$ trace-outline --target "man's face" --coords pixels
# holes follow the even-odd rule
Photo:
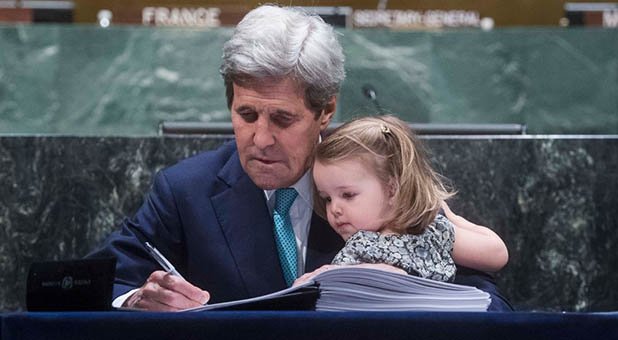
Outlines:
[[[231,107],[231,114],[241,165],[256,185],[263,189],[275,189],[292,186],[311,167],[320,132],[326,128],[335,110],[336,98],[335,96],[316,121],[314,112],[310,111],[305,103],[304,90],[290,78],[268,78],[255,80],[240,84],[233,83],[234,95]]]

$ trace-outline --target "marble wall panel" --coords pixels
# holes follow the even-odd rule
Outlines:
[[[436,168],[450,180],[459,193],[450,204],[456,212],[477,223],[489,226],[502,236],[510,250],[510,263],[497,276],[500,287],[517,308],[525,310],[558,311],[597,311],[618,310],[618,274],[614,271],[618,266],[618,235],[614,231],[618,226],[618,136],[583,137],[521,136],[517,137],[425,137]],[[213,137],[116,137],[0,136],[0,296],[0,311],[17,311],[25,309],[25,281],[30,262],[44,260],[62,260],[79,258],[94,248],[111,232],[116,229],[123,218],[132,215],[140,206],[156,171],[204,150],[216,148],[225,138]]]
[[[375,88],[381,108],[413,123],[510,123],[527,124],[529,134],[618,133],[618,30],[595,28],[534,27],[491,30],[397,31],[379,29],[341,30],[339,38],[345,52],[347,78],[340,91],[337,120],[344,121],[352,117],[375,112],[377,107],[363,94],[362,87],[369,84]],[[218,72],[224,42],[232,35],[232,28],[198,29],[116,26],[105,29],[92,25],[18,25],[0,25],[0,133],[56,133],[76,135],[156,135],[159,121],[230,121],[222,80]]]

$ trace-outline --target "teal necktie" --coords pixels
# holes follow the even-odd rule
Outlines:
[[[297,196],[298,192],[293,188],[276,189],[276,199],[275,208],[273,212],[274,228],[275,238],[280,261],[283,271],[285,280],[288,286],[291,286],[297,277],[297,261],[296,240],[289,214],[289,210]]]

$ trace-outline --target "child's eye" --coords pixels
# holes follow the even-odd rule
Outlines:
[[[321,198],[325,200],[327,204],[331,202],[331,197],[323,197]]]
[[[356,195],[356,193],[344,192],[342,195],[343,198],[346,199],[351,199],[355,197]]]

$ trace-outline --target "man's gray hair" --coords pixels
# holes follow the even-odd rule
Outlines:
[[[237,26],[230,40],[225,43],[223,50],[223,60],[220,70],[225,82],[228,109],[230,108],[234,97],[233,83],[253,79],[261,79],[269,77],[291,77],[305,87],[305,97],[310,109],[318,115],[333,96],[337,95],[341,84],[345,77],[344,58],[341,46],[337,39],[336,32],[317,15],[311,15],[295,8],[264,5],[249,12]]]

